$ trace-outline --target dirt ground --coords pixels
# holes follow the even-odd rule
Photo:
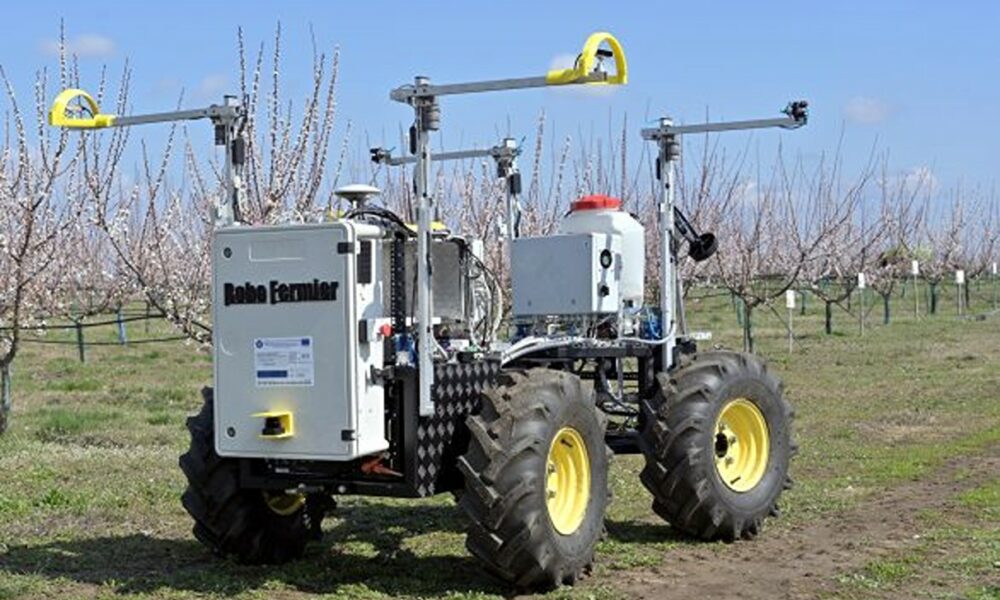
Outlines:
[[[1000,476],[1000,445],[992,445],[984,455],[963,457],[949,461],[931,476],[903,484],[874,495],[851,510],[834,513],[811,523],[781,531],[766,531],[755,541],[730,544],[719,549],[680,548],[665,555],[663,567],[622,573],[620,589],[625,597],[640,599],[685,598],[739,598],[747,600],[799,599],[828,597],[838,592],[838,577],[860,569],[873,560],[917,547],[927,526],[920,515],[963,511],[956,500],[959,494]],[[882,590],[871,596],[912,599],[911,592],[903,586],[898,591]],[[1000,564],[996,570],[992,585],[1000,584]],[[956,473],[972,474],[958,480]]]

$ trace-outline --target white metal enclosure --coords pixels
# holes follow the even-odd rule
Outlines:
[[[386,449],[383,386],[373,378],[372,369],[383,366],[383,344],[379,328],[387,321],[383,313],[381,230],[376,226],[340,221],[327,224],[217,229],[213,245],[214,279],[213,286],[216,446],[220,456],[347,460]],[[268,416],[278,420],[280,430],[263,435]]]
[[[524,237],[513,240],[511,260],[513,296],[513,312],[514,316],[589,315],[616,313],[620,308],[621,256],[621,239],[618,235],[603,233],[585,233],[538,237]]]

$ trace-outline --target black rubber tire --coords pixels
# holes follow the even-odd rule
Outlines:
[[[640,478],[654,498],[653,510],[681,532],[707,540],[751,539],[758,534],[766,517],[778,515],[777,502],[782,491],[790,486],[789,463],[796,450],[792,437],[791,424],[794,414],[791,406],[783,397],[781,384],[767,369],[763,361],[754,355],[727,351],[712,351],[685,357],[675,372],[657,375],[658,389],[655,397],[643,404],[640,444],[647,461]],[[729,400],[746,397],[760,410],[768,427],[770,443],[768,464],[760,482],[746,492],[735,492],[722,481],[715,466],[715,426],[719,413]]]
[[[182,504],[194,520],[193,532],[196,538],[219,556],[232,556],[239,562],[246,564],[280,564],[299,558],[313,534],[306,505],[288,516],[278,515],[268,507],[261,490],[240,489],[239,466],[237,461],[218,456],[214,446],[214,417],[212,388],[203,388],[204,405],[198,414],[187,419],[187,424],[191,437],[190,449],[180,457],[179,464],[188,481],[188,486],[182,497]]]
[[[547,589],[562,584],[572,585],[592,566],[595,547],[604,532],[604,514],[609,498],[607,479],[611,452],[603,441],[608,419],[596,407],[580,379],[573,374],[544,369],[500,373],[495,385],[482,394],[482,411],[466,419],[471,436],[468,452],[459,458],[458,465],[465,479],[465,489],[458,502],[470,521],[466,546],[494,575],[523,589]],[[546,502],[546,471],[549,448],[557,432],[570,425],[580,433],[587,450],[591,474],[589,499],[583,521],[574,533],[565,536],[555,530],[549,517]]]

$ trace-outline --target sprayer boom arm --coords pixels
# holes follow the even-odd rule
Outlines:
[[[778,118],[734,121],[683,125],[663,124],[659,127],[642,129],[641,133],[643,140],[655,140],[668,137],[694,133],[707,133],[768,128],[796,129],[808,123],[807,101],[793,101],[782,112],[787,116]]]

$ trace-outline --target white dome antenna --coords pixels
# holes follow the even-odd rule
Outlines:
[[[345,200],[353,205],[353,210],[363,209],[370,198],[380,195],[381,189],[365,184],[350,184],[333,190],[335,195]]]

